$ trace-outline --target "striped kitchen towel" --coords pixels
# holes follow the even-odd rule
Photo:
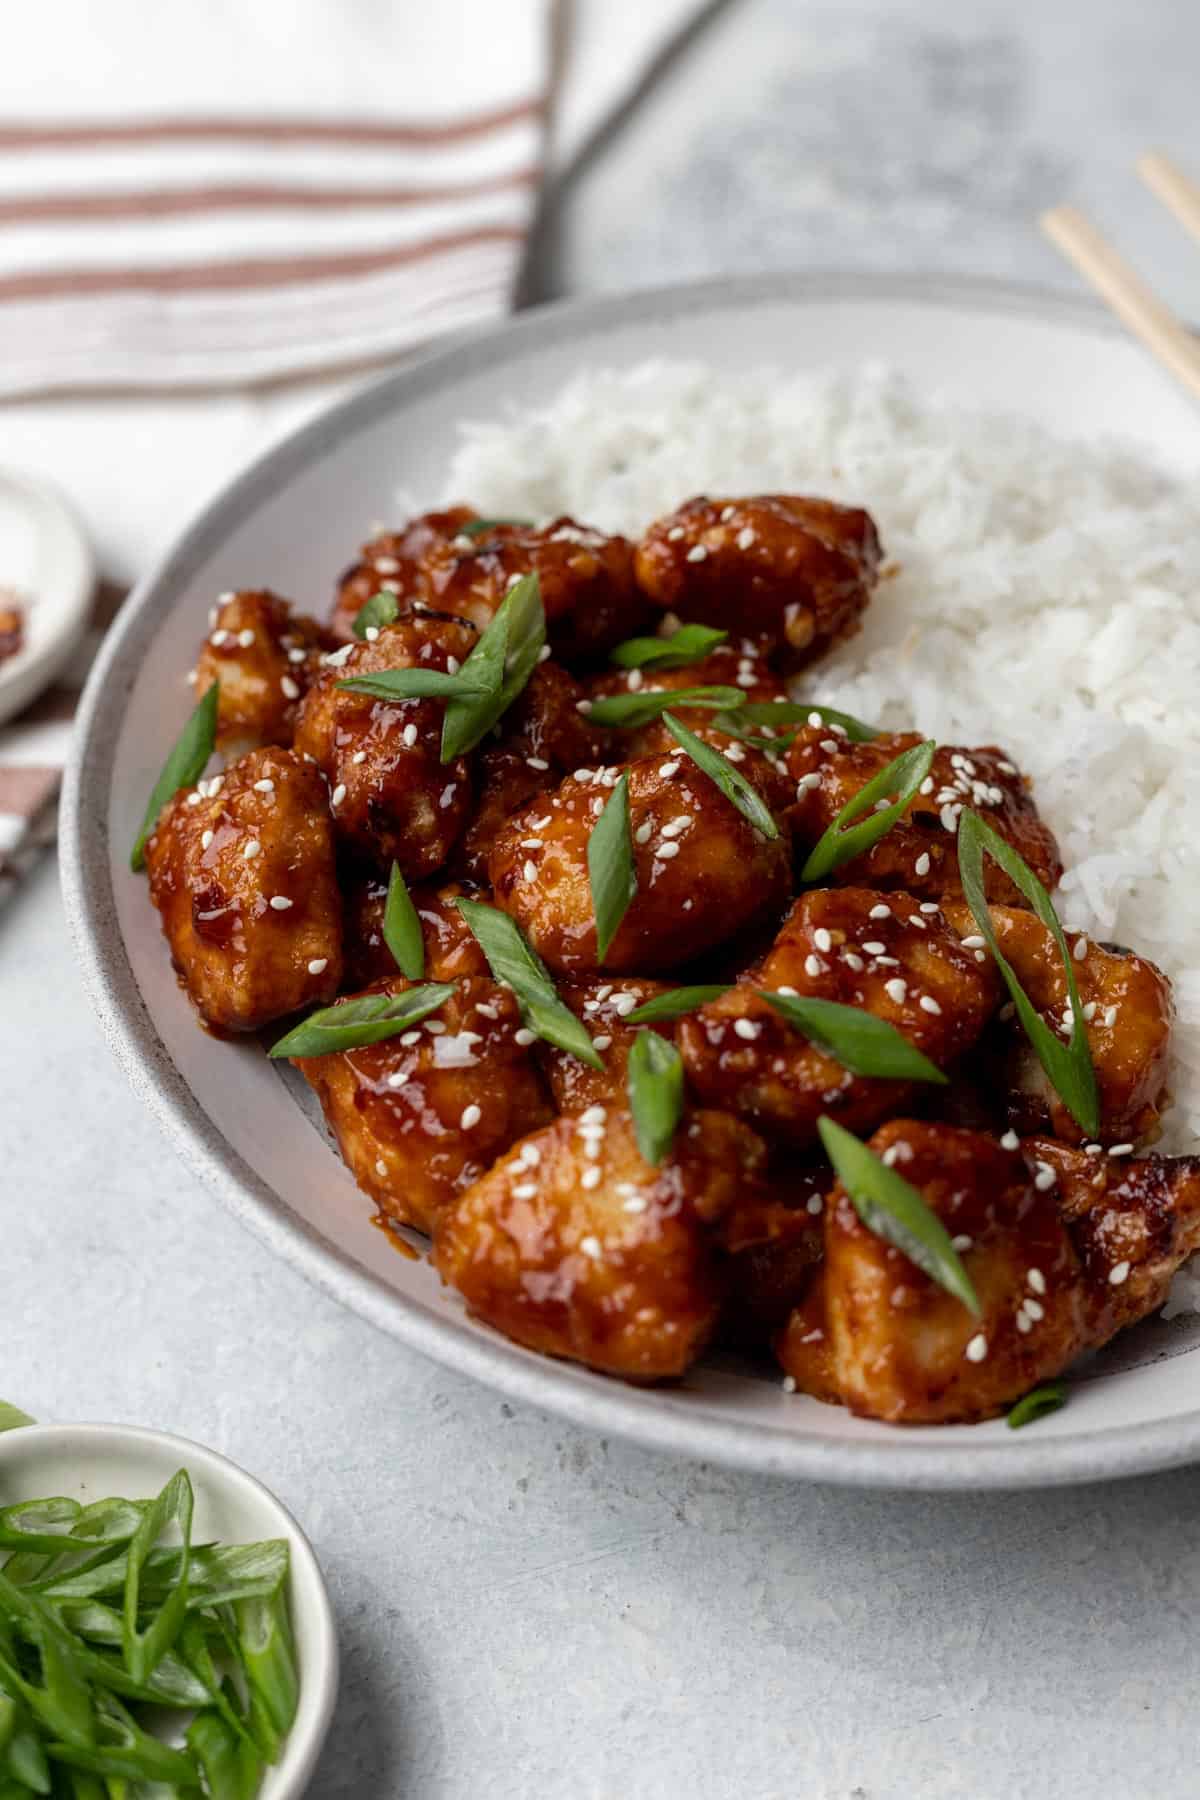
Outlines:
[[[125,0],[42,0],[21,11],[19,31],[0,63],[0,454],[62,483],[94,530],[114,585],[100,594],[92,647],[129,580],[175,531],[213,483],[331,392],[331,378],[386,361],[442,332],[501,317],[511,305],[546,171],[560,178],[634,92],[640,95],[715,0],[211,0],[196,6]],[[66,677],[0,738],[0,902],[53,833],[54,806],[88,645]]]

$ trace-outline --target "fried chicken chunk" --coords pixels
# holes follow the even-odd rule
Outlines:
[[[780,991],[859,1007],[890,1024],[940,1068],[949,1065],[979,1038],[999,998],[998,981],[990,963],[979,965],[933,902],[920,904],[909,895],[852,888],[810,890],[794,903],[769,953],[725,994],[680,1021],[678,1037],[690,1086],[705,1103],[738,1113],[765,1133],[802,1149],[814,1141],[819,1117],[828,1112],[853,1131],[865,1130],[910,1099],[911,1083],[856,1075],[821,1050],[760,997],[761,991]]]
[[[637,1036],[644,1027],[626,1023],[629,1013],[670,989],[668,984],[648,979],[627,978],[616,983],[599,977],[563,979],[557,984],[558,997],[581,1019],[603,1061],[603,1070],[594,1070],[576,1057],[548,1043],[539,1043],[537,1053],[560,1113],[575,1115],[596,1104],[618,1108],[625,1107],[628,1057]],[[673,1038],[675,1022],[667,1020],[654,1028],[664,1037]]]
[[[1153,1137],[1166,1102],[1171,1029],[1174,1013],[1170,982],[1152,962],[1133,953],[1080,936],[1072,938],[1073,965],[1099,1091],[1102,1142],[1139,1144]],[[1009,1122],[1021,1134],[1046,1130],[1070,1143],[1082,1142],[1083,1133],[1050,1085],[1018,1019],[996,1026],[989,1045],[995,1083],[1006,1100]],[[1061,957],[1052,933],[1028,910],[993,905],[989,909],[1000,947],[1046,1024],[1065,1038],[1070,1034],[1066,980]],[[977,930],[968,906],[948,902],[946,915],[965,938]]]
[[[201,649],[195,672],[195,692],[203,695],[215,680],[219,685],[217,743],[222,747],[243,749],[270,744],[291,746],[301,697],[320,670],[324,650],[334,648],[334,639],[314,619],[294,613],[289,602],[268,591],[241,591],[223,596],[211,616],[211,629]]]
[[[145,849],[151,894],[183,985],[206,1022],[225,1032],[251,1032],[300,1008],[333,999],[342,973],[342,905],[335,874],[333,839],[325,783],[316,769],[288,750],[264,749],[249,753],[222,774],[176,794],[163,810]]]
[[[523,1028],[514,995],[490,980],[466,976],[434,1016],[400,1035],[344,1052],[294,1060],[315,1091],[346,1162],[359,1185],[391,1221],[431,1232],[440,1213],[461,1192],[472,1185],[515,1140],[547,1123],[553,1112],[529,1049],[517,1039]],[[368,992],[401,993],[411,985],[399,977],[374,984]]]
[[[669,758],[642,758],[628,765],[630,824],[638,888],[603,962],[604,969],[621,972],[673,968],[735,934],[758,915],[782,903],[790,885],[787,837],[765,838],[681,750]],[[599,963],[587,858],[589,834],[622,772],[616,768],[581,770],[513,815],[498,833],[487,865],[497,904],[516,919],[549,966],[567,973],[597,970]]]
[[[501,739],[480,750],[478,761],[478,798],[474,815],[454,855],[454,870],[479,883],[486,881],[487,862],[496,834],[504,821],[528,800],[557,786],[567,772],[604,760],[604,734],[589,727],[584,690],[561,665],[548,660],[537,666],[522,693],[501,719]]]
[[[836,1178],[828,1164],[815,1164],[787,1170],[786,1176],[738,1198],[719,1226],[719,1239],[728,1259],[728,1295],[723,1334],[748,1347],[763,1348],[801,1303],[815,1277],[824,1253],[824,1209]]]
[[[826,500],[786,495],[767,495],[731,500],[695,497],[650,526],[636,548],[635,575],[641,589],[656,605],[687,618],[726,628],[758,640],[793,668],[814,660],[835,643],[856,632],[877,580],[881,551],[874,523],[866,512]]]
[[[339,840],[359,857],[386,873],[394,859],[407,879],[422,880],[443,866],[469,818],[472,795],[470,765],[464,756],[443,764],[439,752],[445,704],[441,699],[385,700],[341,689],[342,681],[391,669],[418,668],[452,672],[468,656],[476,638],[469,626],[417,616],[384,628],[375,641],[344,647],[323,669],[301,705],[294,748],[311,756],[329,779],[331,807]]]
[[[329,628],[342,643],[354,641],[352,626],[363,606],[380,591],[394,594],[401,618],[410,615],[414,607],[423,605],[438,610],[438,577],[447,578],[456,565],[452,544],[476,516],[472,508],[461,506],[418,516],[399,532],[383,532],[363,547],[359,561],[342,575]],[[479,627],[487,624],[494,607],[470,620]]]
[[[1152,1156],[1130,1159],[1091,1155],[1050,1138],[1024,1139],[1021,1148],[1035,1182],[1054,1198],[1082,1263],[1090,1343],[1098,1346],[1163,1306],[1176,1269],[1200,1246],[1200,1158]]]
[[[1003,751],[994,747],[967,749],[942,746],[935,751],[931,772],[896,824],[868,852],[846,862],[828,877],[835,882],[889,889],[897,886],[927,899],[961,894],[956,837],[958,818],[965,805],[977,810],[989,826],[1018,852],[1047,888],[1054,888],[1063,870],[1057,845],[1030,796],[1030,784]],[[809,724],[796,735],[787,755],[788,770],[797,787],[788,816],[802,860],[849,801],[894,759],[923,741],[917,733],[884,734],[866,743],[851,742],[840,727]],[[989,857],[984,862],[987,897],[1014,906],[1028,904],[1010,880]]]
[[[811,1306],[792,1318],[776,1343],[781,1362],[799,1387],[811,1380],[816,1349],[816,1378],[827,1399],[830,1374],[836,1394],[856,1413],[895,1423],[965,1422],[994,1416],[1039,1382],[1057,1375],[1088,1343],[1087,1321],[1078,1258],[1051,1196],[1036,1188],[1019,1153],[982,1134],[900,1118],[879,1128],[869,1145],[917,1190],[954,1240],[981,1304],[979,1318],[882,1238],[867,1229],[839,1183],[827,1208],[823,1281],[824,1320],[813,1320]],[[800,1341],[817,1326],[828,1331],[828,1346]]]
[[[421,924],[425,956],[424,980],[436,982],[451,981],[465,975],[489,976],[487,960],[454,901],[468,892],[460,883],[449,883],[442,886],[417,885],[409,893]],[[360,876],[343,884],[345,908],[344,930],[345,988],[350,991],[397,976],[397,965],[383,935],[388,883],[372,876]]]
[[[629,1113],[596,1107],[577,1118],[562,1118],[519,1144],[439,1218],[433,1258],[445,1281],[461,1291],[471,1311],[509,1337],[536,1350],[639,1381],[679,1377],[698,1356],[716,1325],[723,1298],[722,1270],[710,1229],[743,1190],[759,1180],[765,1152],[756,1135],[733,1119],[711,1112],[697,1112],[681,1123],[672,1149],[657,1169],[642,1160]]]

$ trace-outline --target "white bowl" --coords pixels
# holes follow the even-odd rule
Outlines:
[[[24,640],[21,650],[0,662],[0,723],[24,709],[53,680],[79,648],[87,625],[95,578],[93,558],[84,530],[64,498],[48,484],[12,470],[0,470],[0,587],[16,589],[24,609]]]
[[[106,1424],[65,1424],[22,1427],[0,1434],[0,1504],[61,1495],[85,1504],[113,1495],[134,1499],[153,1498],[180,1467],[188,1469],[195,1493],[194,1538],[232,1543],[285,1538],[290,1550],[289,1601],[300,1674],[299,1709],[279,1762],[264,1775],[260,1800],[297,1800],[307,1789],[330,1725],[337,1692],[339,1660],[334,1617],[321,1572],[308,1539],[288,1510],[258,1481],[215,1451],[179,1437],[142,1428]]]
[[[814,275],[717,283],[546,308],[452,347],[357,394],[267,453],[210,504],[126,605],[99,658],[84,698],[64,797],[61,834],[65,891],[88,982],[111,1044],[187,1164],[271,1247],[356,1311],[431,1357],[590,1428],[714,1463],[862,1485],[938,1488],[1016,1487],[1097,1479],[1190,1461],[1200,1455],[1200,1317],[1140,1328],[1080,1375],[1069,1407],[1018,1433],[996,1420],[985,1425],[894,1429],[780,1390],[779,1380],[724,1358],[707,1359],[672,1388],[636,1388],[517,1347],[473,1320],[427,1264],[398,1255],[298,1090],[255,1044],[227,1044],[202,1031],[177,984],[144,880],[129,875],[127,856],[147,794],[190,704],[185,679],[214,596],[225,588],[272,586],[312,610],[326,610],[339,571],[374,519],[396,518],[403,492],[424,503],[441,494],[462,423],[549,401],[581,366],[622,367],[656,356],[697,357],[731,374],[765,365],[823,371],[883,357],[908,378],[984,412],[1016,412],[1067,435],[1130,435],[1183,471],[1195,461],[1197,414],[1098,306],[997,283]]]

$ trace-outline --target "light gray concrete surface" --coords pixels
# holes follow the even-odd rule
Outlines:
[[[1195,1794],[1199,1471],[1055,1495],[936,1498],[857,1495],[757,1480],[667,1461],[578,1433],[438,1371],[335,1308],[229,1221],[181,1170],[130,1096],[91,1018],[71,956],[50,860],[0,918],[0,1393],[44,1418],[117,1418],[171,1428],[211,1443],[258,1473],[306,1523],[331,1579],[345,1656],[343,1698],[315,1792],[358,1800],[688,1795],[688,1800],[959,1800]],[[1200,313],[1196,264],[1128,172],[1134,150],[1155,140],[1200,164],[1195,112],[1200,13],[1173,0],[1046,0],[1041,4],[748,0],[728,7],[573,187],[536,263],[544,289],[597,290],[738,269],[808,263],[963,270],[1068,282],[1030,222],[1038,206],[1064,195],[1085,201],[1181,303]]]

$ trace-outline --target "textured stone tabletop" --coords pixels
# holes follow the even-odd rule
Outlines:
[[[0,1393],[42,1417],[138,1420],[208,1441],[258,1473],[307,1525],[331,1580],[345,1656],[341,1704],[315,1793],[364,1800],[686,1795],[688,1800],[940,1800],[1195,1794],[1199,1472],[1036,1496],[893,1497],[789,1485],[670,1462],[571,1430],[432,1367],[331,1304],[232,1223],[182,1170],[131,1096],[88,1011],[69,947],[50,861],[0,917],[0,1186],[3,1192]],[[973,271],[1069,284],[1030,222],[1039,206],[1067,196],[1088,205],[1181,305],[1199,314],[1200,262],[1133,182],[1131,156],[1155,142],[1200,166],[1195,107],[1200,14],[1174,0],[1043,0],[1037,7],[931,0],[748,0],[722,9],[664,80],[660,93],[594,159],[551,222],[535,270],[546,292],[605,289],[723,271],[804,264]]]

